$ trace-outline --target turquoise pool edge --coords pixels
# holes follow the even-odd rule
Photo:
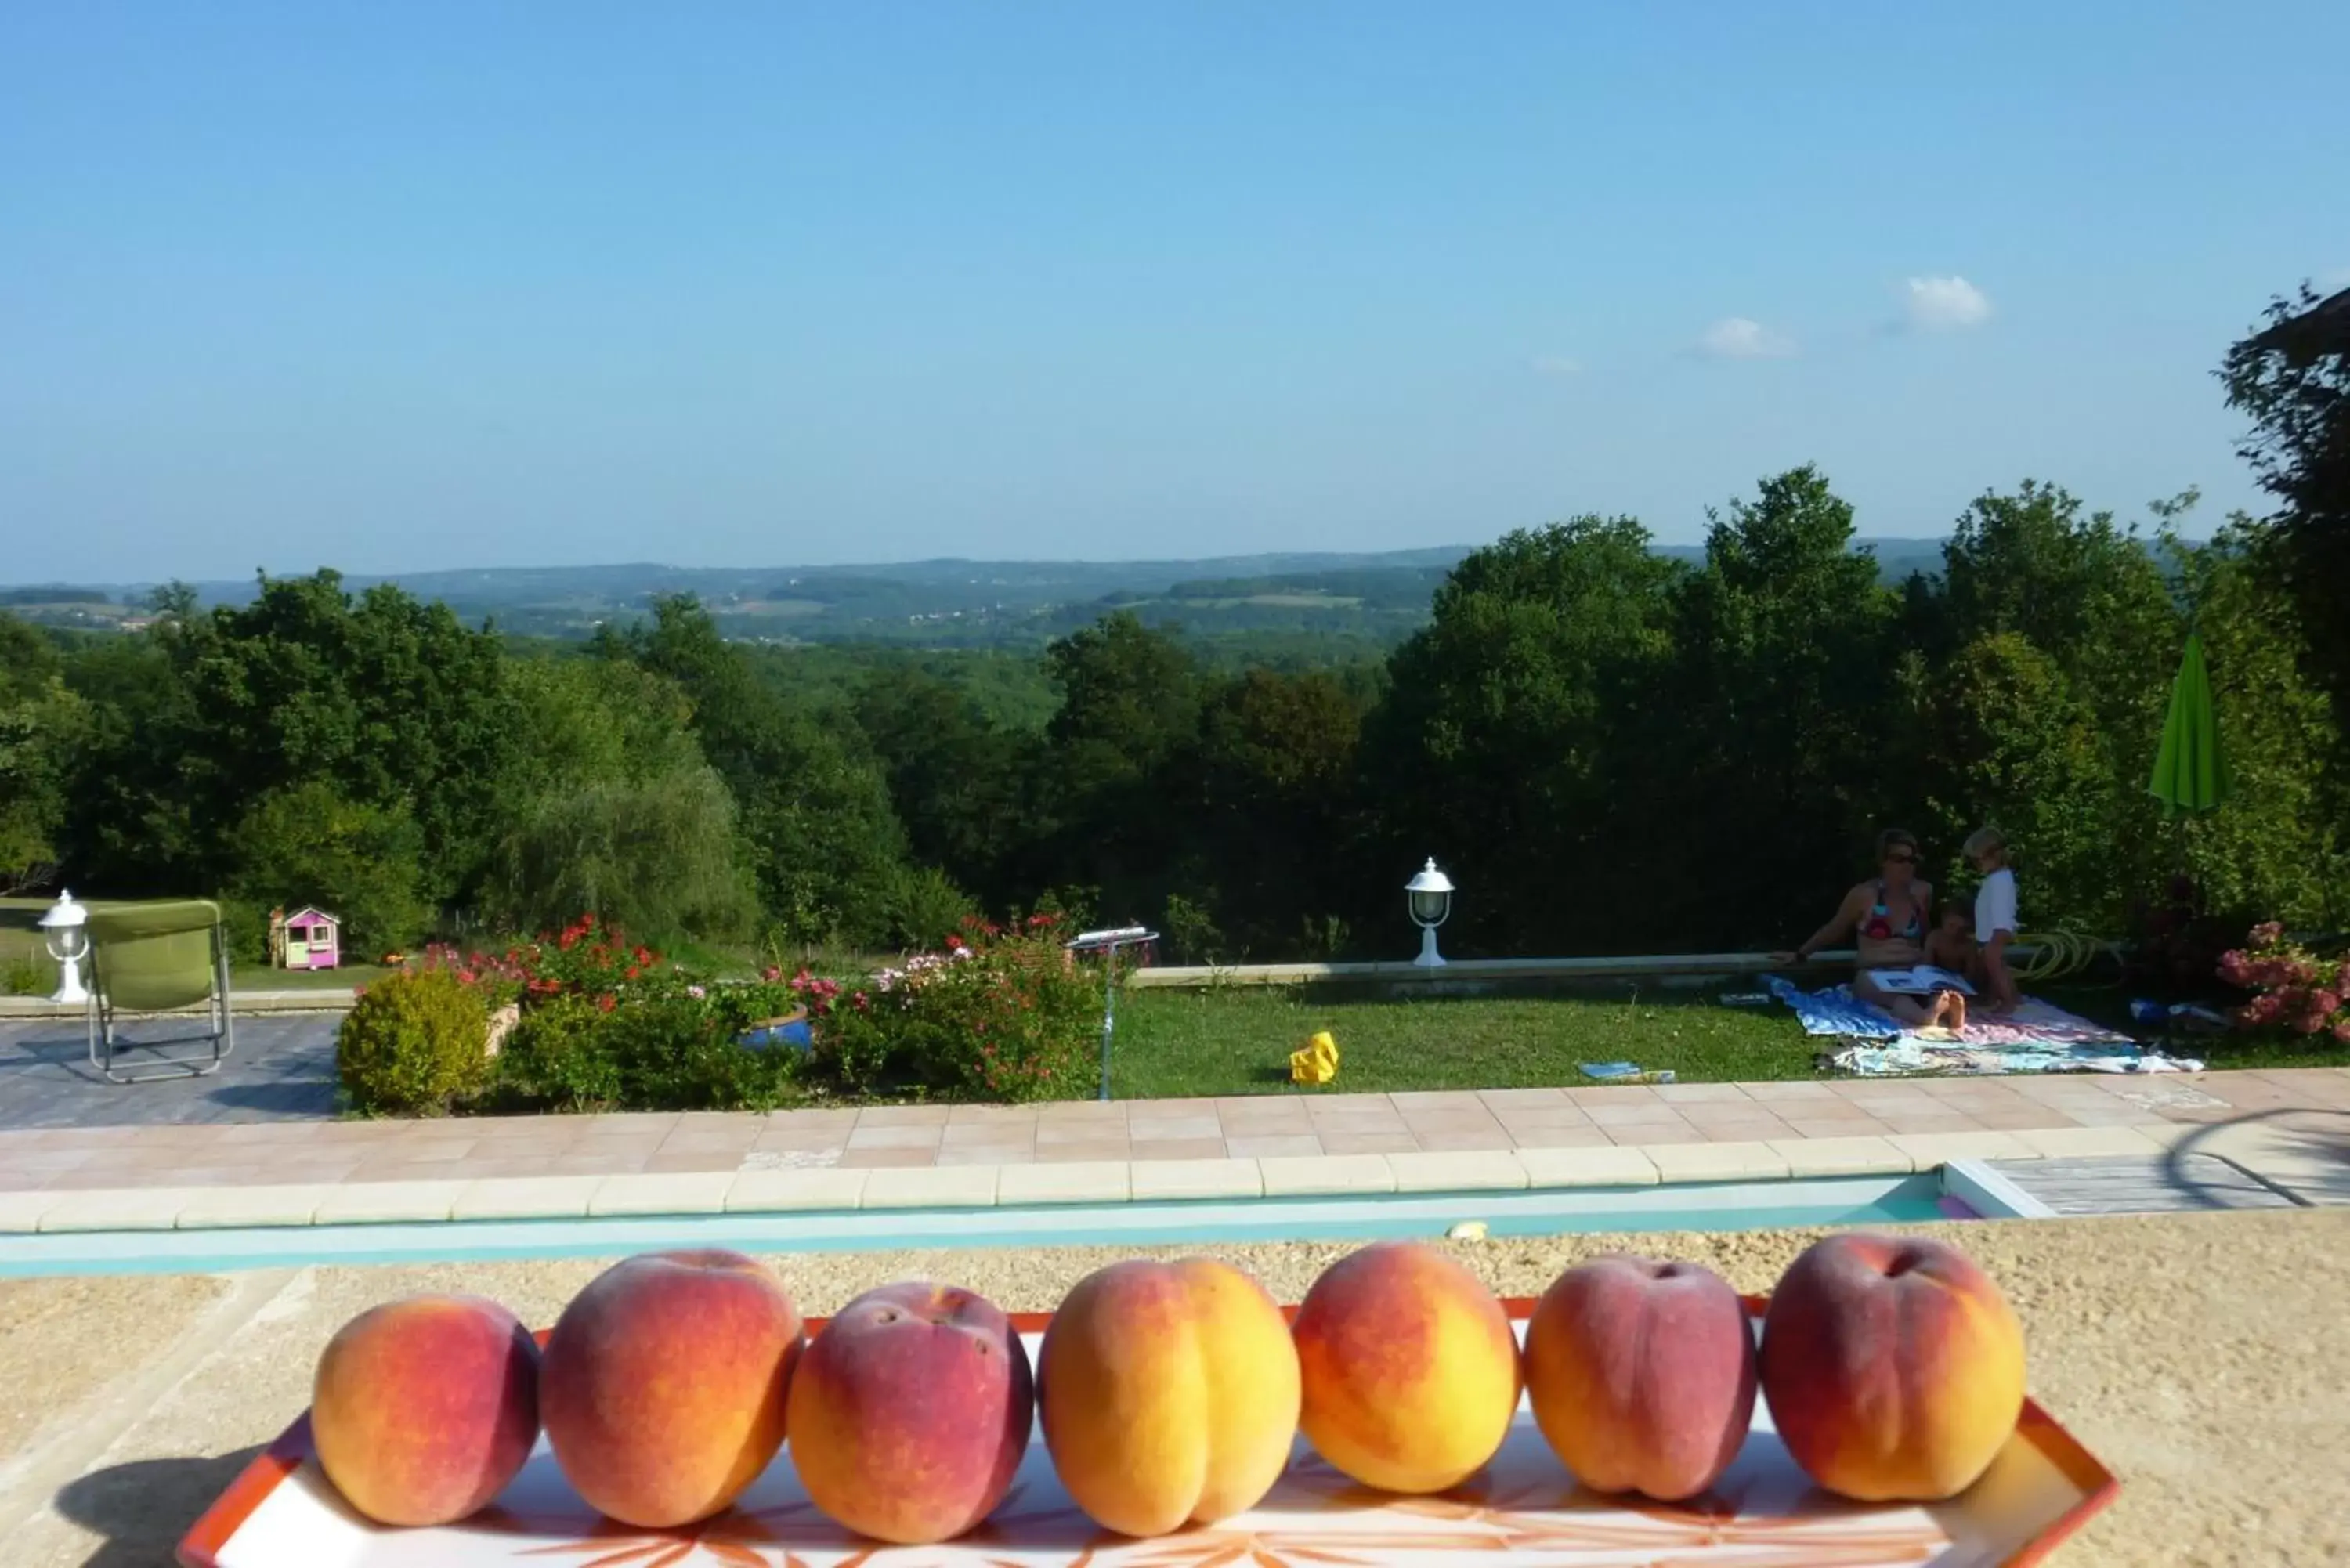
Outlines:
[[[525,1261],[611,1256],[678,1246],[720,1246],[759,1254],[1066,1246],[1134,1247],[1433,1238],[1467,1223],[1493,1237],[1624,1231],[1727,1231],[1835,1225],[1905,1224],[1973,1218],[2041,1218],[2051,1212],[1980,1161],[1951,1160],[1928,1172],[1617,1187],[1292,1198],[1218,1199],[992,1207],[338,1224],[188,1231],[119,1231],[0,1237],[0,1277],[218,1272],[297,1266]]]

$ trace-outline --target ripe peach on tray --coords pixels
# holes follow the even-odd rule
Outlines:
[[[1294,1333],[1302,1376],[1302,1428],[1317,1452],[1337,1469],[1365,1485],[1401,1493],[1432,1493],[1457,1485],[1492,1459],[1507,1435],[1522,1389],[1518,1345],[1502,1304],[1474,1274],[1446,1254],[1413,1243],[1380,1243],[1364,1248],[1331,1265],[1310,1288],[1295,1319]]]
[[[615,1521],[650,1530],[690,1524],[723,1511],[760,1475],[785,1442],[787,1387],[803,1348],[802,1318],[780,1281],[767,1268],[736,1252],[712,1250],[646,1254],[616,1264],[588,1284],[561,1314],[546,1346],[540,1382],[540,1411],[557,1465],[585,1501]]]
[[[925,1544],[949,1540],[974,1527],[1002,1501],[1027,1449],[1035,1408],[1031,1366],[1024,1344],[1006,1315],[974,1293],[917,1281],[879,1288],[854,1300],[824,1325],[802,1356],[788,1394],[786,1429],[794,1463],[814,1505],[834,1521],[871,1538],[893,1543]]]
[[[1991,1278],[1956,1248],[1932,1238],[1845,1233],[1816,1242],[1795,1261],[1777,1284],[1765,1315],[1759,1365],[1761,1386],[1780,1434],[1793,1458],[1821,1487],[1860,1501],[1941,1501],[1961,1492],[1981,1475],[2017,1427],[2025,1395],[2023,1342],[2019,1321]]]
[[[1706,1490],[1734,1460],[1747,1436],[1757,1391],[1753,1336],[1743,1303],[1725,1281],[1700,1265],[1627,1256],[1596,1258],[1565,1272],[1542,1297],[1528,1320],[1524,1350],[1525,1376],[1534,1416],[1547,1443],[1581,1481],[1601,1492],[1637,1491],[1663,1501],[1683,1501]]]
[[[1128,1535],[1149,1536],[1227,1518],[1257,1505],[1278,1480],[1294,1444],[1301,1404],[1297,1353],[1278,1307],[1251,1277],[1221,1262],[1191,1260],[1171,1263],[1138,1261],[1114,1264],[1082,1280],[1061,1303],[1042,1341],[1037,1363],[1042,1430],[1057,1473],[1073,1501],[1097,1523]]]
[[[348,1504],[371,1520],[396,1527],[452,1524],[484,1509],[518,1473],[537,1438],[539,1350],[534,1338],[510,1313],[494,1302],[471,1295],[422,1295],[381,1304],[354,1317],[329,1340],[316,1371],[311,1410],[312,1435],[320,1468]]]

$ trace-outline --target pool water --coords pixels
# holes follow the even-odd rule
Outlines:
[[[0,1239],[0,1276],[209,1272],[321,1264],[352,1265],[598,1257],[685,1246],[716,1246],[759,1253],[1084,1245],[1124,1246],[1434,1238],[1464,1222],[1482,1223],[1490,1237],[1607,1231],[1725,1231],[1919,1222],[2002,1212],[1996,1195],[1946,1178],[1949,1169],[1910,1175],[1553,1190],[1016,1207],[290,1227],[262,1229],[40,1234]]]

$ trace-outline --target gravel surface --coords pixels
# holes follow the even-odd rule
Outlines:
[[[1961,1244],[2007,1289],[2027,1328],[2033,1392],[2124,1480],[2122,1498],[2054,1559],[2061,1565],[2334,1563],[2350,1561],[2350,1210],[1931,1226]],[[416,1290],[464,1289],[498,1296],[531,1323],[547,1324],[598,1263],[301,1270],[258,1284],[260,1307],[111,1440],[95,1444],[81,1472],[19,1530],[2,1517],[10,1564],[163,1564],[177,1536],[251,1454],[305,1405],[314,1356],[337,1326],[364,1306]],[[1007,1310],[1047,1310],[1084,1273],[1137,1250],[1057,1250],[791,1256],[774,1260],[810,1314],[828,1313],[869,1286],[908,1277],[942,1278],[984,1293]],[[1581,1236],[1442,1243],[1503,1294],[1534,1295],[1572,1262],[1607,1251],[1635,1250],[1704,1262],[1745,1291],[1763,1291],[1817,1231],[1742,1233]],[[9,1315],[22,1285],[0,1285],[9,1386],[42,1362],[86,1366],[89,1336],[123,1317],[98,1303],[158,1288],[154,1281],[75,1281],[84,1311]],[[1205,1251],[1247,1266],[1281,1299],[1295,1300],[1347,1244],[1169,1249],[1149,1256]]]

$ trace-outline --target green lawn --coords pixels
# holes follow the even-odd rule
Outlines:
[[[358,985],[369,984],[392,971],[377,964],[346,964],[337,969],[323,971],[287,971],[263,965],[234,965],[231,970],[232,992],[308,990],[348,990]]]
[[[1646,1069],[1671,1069],[1680,1082],[1754,1081],[1818,1076],[1813,1062],[1823,1043],[1804,1036],[1786,1009],[1725,1007],[1706,997],[1678,995],[1363,1001],[1316,1000],[1311,991],[1235,989],[1218,991],[1144,990],[1120,996],[1113,1049],[1112,1088],[1122,1098],[1314,1092],[1330,1093],[1586,1085],[1579,1064],[1628,1060]],[[2281,1042],[2203,1041],[2183,1048],[2218,1068],[2326,1064],[2350,1062],[2350,1049],[2301,1049]],[[1288,1081],[1287,1056],[1318,1029],[1331,1031],[1342,1054],[1338,1077],[1323,1088],[1296,1092]],[[2118,991],[2092,988],[2046,991],[2047,999],[2085,1015],[2117,1024],[2127,1005]]]

